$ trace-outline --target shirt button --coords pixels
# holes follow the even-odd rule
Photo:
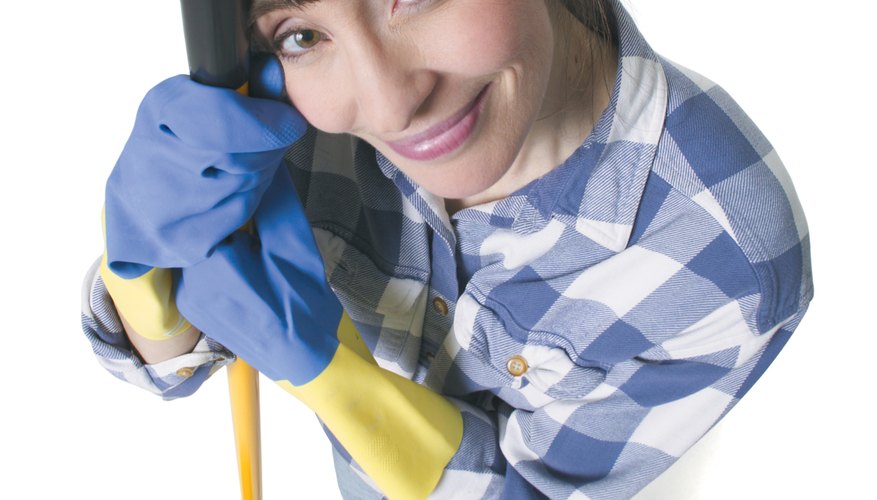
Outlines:
[[[181,368],[176,371],[176,375],[182,378],[188,378],[192,376],[194,372],[193,368],[187,367],[183,367],[185,368]]]
[[[429,351],[426,355],[427,361],[431,363],[434,359],[435,357],[434,353],[430,352]]]
[[[437,296],[432,302],[434,308],[436,312],[443,316],[447,315],[449,310],[446,302]]]
[[[528,365],[526,360],[523,356],[517,355],[513,355],[507,362],[506,366],[508,371],[511,375],[516,377],[521,375],[525,373],[528,369]]]

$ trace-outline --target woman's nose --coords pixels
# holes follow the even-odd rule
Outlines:
[[[410,125],[436,87],[438,75],[426,68],[417,51],[400,40],[379,40],[375,37],[368,37],[356,50],[351,52],[352,77],[356,80],[352,83],[355,90],[358,128],[364,128],[370,134],[383,135],[404,132]]]

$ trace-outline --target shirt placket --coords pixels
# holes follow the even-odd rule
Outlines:
[[[420,355],[418,361],[422,366],[429,367],[453,324],[454,310],[456,304],[458,288],[454,245],[452,241],[448,241],[435,231],[430,231],[430,243],[431,267],[430,280],[428,288],[427,306],[424,318],[423,333]]]

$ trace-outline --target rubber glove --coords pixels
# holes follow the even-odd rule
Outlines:
[[[304,133],[308,124],[290,105],[272,100],[247,97],[232,90],[201,85],[183,75],[162,82],[149,92],[139,108],[132,133],[107,183],[105,211],[106,251],[102,262],[101,275],[119,311],[138,334],[156,340],[173,337],[185,331],[190,325],[177,313],[172,294],[173,280],[167,268],[183,267],[204,259],[218,243],[250,218],[288,147]],[[260,71],[252,86],[262,92],[282,90],[280,65],[272,58],[252,65]]]
[[[205,258],[216,244],[243,224],[250,218],[288,147],[305,132],[307,124],[290,105],[271,100],[250,98],[232,90],[201,85],[182,75],[164,81],[150,91],[140,106],[133,131],[107,183],[106,192],[106,227],[110,269],[124,278],[134,278],[154,267],[168,268],[189,266]]]
[[[424,498],[435,488],[447,463],[457,450],[462,436],[462,420],[459,410],[447,400],[423,386],[378,367],[326,281],[323,263],[314,241],[313,234],[286,170],[279,170],[253,219],[257,236],[238,230],[201,263],[182,269],[177,291],[177,304],[184,315],[205,334],[217,340],[308,405],[359,464],[390,498]]]

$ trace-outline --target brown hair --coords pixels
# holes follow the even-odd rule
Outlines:
[[[589,29],[596,34],[605,42],[610,42],[617,45],[617,22],[612,8],[607,0],[559,0],[561,4]]]

